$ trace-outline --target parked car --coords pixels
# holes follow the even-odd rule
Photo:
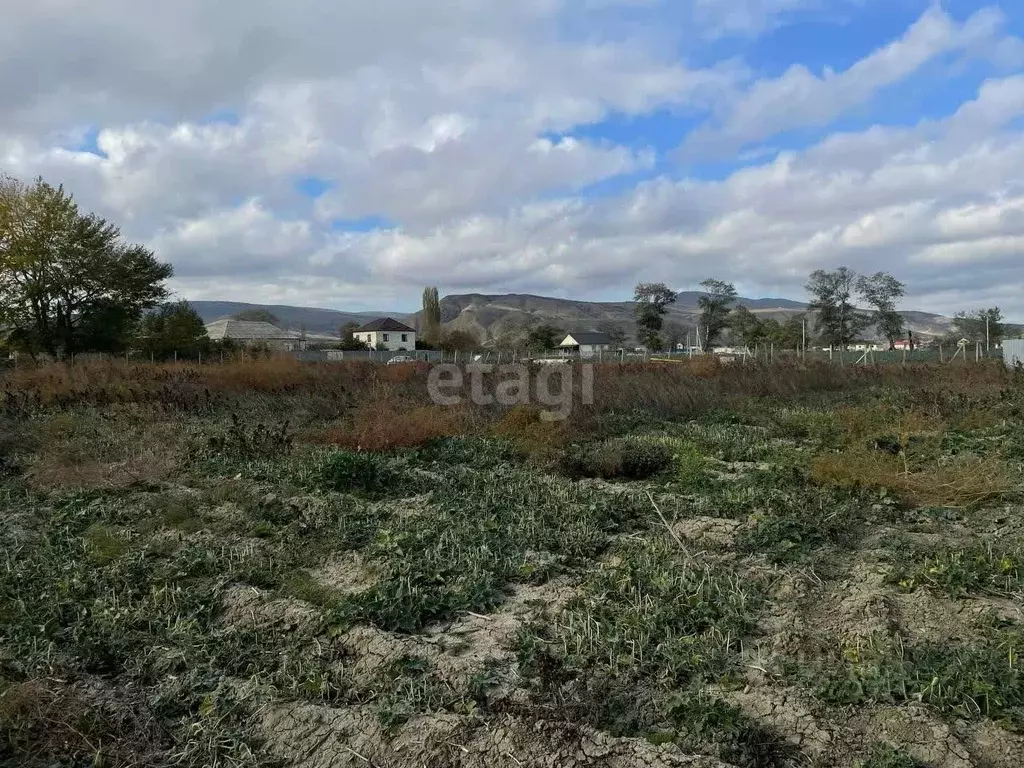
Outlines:
[[[412,363],[416,362],[414,358],[410,356],[406,355],[399,355],[393,357],[387,361],[387,365],[399,364],[408,363]]]

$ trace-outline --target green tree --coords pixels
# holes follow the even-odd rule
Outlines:
[[[778,343],[783,347],[787,349],[800,350],[804,348],[806,343],[806,334],[805,332],[806,314],[798,314],[790,317],[780,324],[778,335]]]
[[[265,322],[280,327],[281,321],[279,317],[265,308],[250,308],[239,312],[233,315],[232,319],[240,321],[259,322]]]
[[[966,339],[972,342],[987,344],[999,344],[1006,335],[1006,330],[1001,309],[996,307],[978,310],[969,313],[963,312],[957,313],[954,317],[953,323],[954,333],[957,339]]]
[[[439,346],[443,351],[470,351],[479,347],[479,340],[475,335],[468,331],[456,329],[443,332],[441,338]]]
[[[544,352],[554,349],[566,336],[565,332],[558,328],[549,324],[542,324],[531,329],[528,334],[526,339],[527,347],[532,351]]]
[[[44,353],[57,357],[93,350],[109,351],[124,348],[144,310],[157,304],[168,295],[163,282],[172,275],[172,266],[159,262],[147,248],[123,242],[119,229],[96,215],[82,213],[70,194],[39,179],[28,185],[9,177],[0,177],[0,326],[7,327],[11,343],[30,354]]]
[[[661,332],[667,307],[676,301],[676,294],[663,283],[640,283],[635,288],[634,295],[638,341],[649,349],[656,350],[661,347]]]
[[[869,317],[856,309],[852,302],[859,280],[857,273],[844,266],[833,271],[817,270],[811,273],[806,288],[813,298],[808,306],[809,310],[815,313],[815,330],[823,344],[844,349],[856,340],[870,321]]]
[[[422,320],[420,337],[429,344],[438,344],[441,334],[441,308],[439,294],[437,287],[428,287],[423,290],[422,305]]]
[[[665,342],[665,346],[670,350],[674,350],[679,343],[685,339],[685,331],[680,324],[673,322],[666,322],[664,326],[663,334]]]
[[[735,340],[747,347],[752,349],[765,340],[766,332],[765,323],[759,318],[746,306],[740,305],[732,310],[729,319],[729,327]]]
[[[871,276],[860,276],[857,286],[860,295],[873,310],[870,321],[874,325],[879,336],[888,341],[890,350],[895,350],[895,342],[904,335],[905,322],[903,317],[897,310],[897,304],[905,295],[906,289],[904,284],[886,272],[879,272]]]
[[[369,348],[365,342],[358,340],[354,337],[355,332],[359,330],[360,324],[356,322],[349,321],[342,325],[339,331],[341,341],[339,348],[346,351],[356,351],[365,350]]]
[[[142,352],[163,359],[171,356],[175,353],[185,357],[193,357],[210,349],[209,341],[203,320],[187,301],[180,301],[162,304],[154,310],[145,314],[139,324],[136,340],[136,347]]]
[[[698,305],[701,310],[699,322],[705,352],[710,353],[721,334],[729,325],[731,309],[737,298],[737,293],[733,284],[715,279],[709,279],[702,282],[701,286],[704,290],[698,299]]]

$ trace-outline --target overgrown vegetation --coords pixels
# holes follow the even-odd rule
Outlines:
[[[545,765],[553,759],[637,768],[697,753],[740,768],[799,765],[898,768],[939,764],[941,748],[994,768],[1024,765],[1024,684],[1020,675],[1024,389],[1014,375],[999,367],[843,368],[695,365],[597,367],[593,403],[578,401],[569,420],[551,421],[536,407],[436,406],[427,397],[425,366],[311,366],[273,358],[214,366],[97,364],[11,370],[0,381],[0,761],[15,765],[311,765],[318,763],[481,767],[496,753],[510,765]]]

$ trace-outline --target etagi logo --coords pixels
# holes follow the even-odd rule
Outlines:
[[[575,404],[588,405],[593,403],[594,370],[591,364],[576,366],[567,363],[529,366],[525,364],[474,364],[463,367],[453,364],[442,364],[432,367],[428,376],[428,391],[432,402],[438,405],[453,406],[466,402],[466,380],[469,384],[468,401],[476,405],[491,405],[496,403],[503,406],[529,405],[536,404],[544,407],[539,416],[546,421],[558,421],[568,418]]]

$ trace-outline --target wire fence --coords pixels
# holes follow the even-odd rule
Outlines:
[[[162,363],[181,362],[212,364],[264,359],[275,356],[286,357],[309,363],[335,363],[362,361],[384,364],[402,362],[495,364],[577,362],[612,363],[680,362],[710,357],[696,350],[672,350],[660,352],[619,349],[596,350],[592,352],[552,351],[541,353],[511,349],[461,350],[453,351],[429,350],[404,351],[316,349],[299,350],[237,347],[229,349],[171,351],[161,355],[132,351],[120,354],[86,353],[73,355],[61,362],[71,365],[92,361],[114,361]],[[908,364],[917,363],[978,363],[992,359],[1004,359],[1001,348],[987,348],[979,343],[974,345],[936,345],[913,350],[865,350],[861,349],[805,350],[783,349],[769,346],[752,349],[725,349],[716,351],[711,357],[726,363],[826,363],[842,365]],[[0,360],[0,367],[14,368],[51,362],[22,355]]]

